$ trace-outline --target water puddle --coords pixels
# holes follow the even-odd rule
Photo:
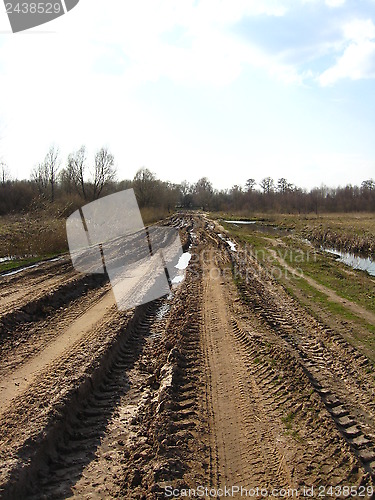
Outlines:
[[[239,220],[225,220],[226,223],[237,224],[255,224],[258,222],[256,221]]]
[[[1,277],[3,277],[15,275],[27,269],[30,269],[35,268],[45,263],[50,262],[55,262],[60,260],[64,257],[63,256],[59,256],[57,257],[37,262],[37,263],[30,265],[23,266],[7,272],[3,273],[0,274]],[[0,262],[4,262],[12,260],[17,260],[17,258],[15,257],[9,257],[1,259],[0,258]]]
[[[321,251],[322,250],[326,252],[337,256],[337,260],[353,268],[353,269],[365,271],[371,276],[375,276],[375,261],[368,257],[362,257],[350,252],[346,252],[332,248],[327,248],[321,247]]]
[[[180,275],[176,276],[171,280],[172,285],[173,284],[177,284],[181,283],[184,279],[184,276]]]
[[[1,274],[2,277],[15,275],[25,270],[25,269],[29,269],[37,267],[41,265],[41,262],[39,263],[23,267],[18,268],[14,270],[4,273]]]
[[[179,271],[177,275],[172,278],[171,282],[174,286],[182,282],[185,278],[185,272],[188,265],[191,259],[192,255],[190,252],[184,252],[180,257],[178,262],[177,263],[174,267]]]
[[[221,234],[219,232],[218,237],[220,238],[229,245],[230,249],[235,252],[237,251],[236,248],[236,243],[232,242],[231,240],[227,239]]]
[[[230,240],[228,240],[226,241],[232,251],[236,252],[237,251],[236,248],[236,244]]]
[[[258,231],[270,235],[274,236],[276,234],[282,235],[286,235],[290,234],[291,230],[284,229],[277,226],[274,226],[257,221],[241,221],[225,220],[225,222],[235,225],[244,225],[250,231]]]
[[[170,304],[168,303],[164,303],[158,310],[156,314],[156,317],[159,321],[169,312],[170,308]]]
[[[180,257],[178,262],[175,266],[177,269],[182,270],[186,269],[188,265],[191,258],[191,253],[189,252],[184,252]]]
[[[14,260],[17,258],[13,256],[8,256],[6,257],[0,257],[0,263],[7,262],[13,260]]]
[[[169,313],[171,307],[171,303],[174,296],[174,294],[171,290],[170,292],[163,303],[161,304],[156,313],[156,318],[159,322],[160,321]],[[160,336],[160,332],[152,332],[151,337],[153,337]]]

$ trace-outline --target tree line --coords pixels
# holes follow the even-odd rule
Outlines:
[[[221,190],[215,189],[207,177],[203,177],[194,183],[183,181],[178,184],[159,180],[153,172],[146,168],[139,169],[133,179],[119,180],[114,156],[107,147],[100,148],[95,154],[92,164],[88,164],[87,148],[83,146],[70,154],[63,164],[58,147],[52,146],[43,160],[32,169],[29,180],[13,179],[10,170],[5,163],[0,162],[0,215],[37,210],[42,208],[55,207],[65,217],[81,206],[100,197],[125,189],[133,188],[141,208],[155,208],[169,211],[179,208],[246,213],[263,212],[304,213],[366,211],[375,211],[375,181],[371,179],[365,180],[358,186],[349,184],[343,187],[333,187],[321,186],[308,190],[295,186],[282,176],[276,180],[268,176],[257,181],[253,178],[248,178],[243,186],[235,185],[230,188]]]

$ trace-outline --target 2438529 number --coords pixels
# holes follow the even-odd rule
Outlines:
[[[364,486],[344,486],[341,485],[337,486],[318,486],[318,497],[350,498],[356,497],[360,498],[363,497],[367,498],[371,498],[374,493],[374,488],[371,486],[366,487]]]
[[[21,3],[15,3],[17,4],[7,3],[5,4],[7,14],[14,14],[12,13],[21,14],[56,14],[60,13],[62,8],[60,3],[41,2],[37,3],[28,3],[25,2]]]

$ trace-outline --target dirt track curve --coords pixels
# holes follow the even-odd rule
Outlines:
[[[281,491],[297,491],[301,498],[305,487],[314,486],[315,497],[331,485],[336,498],[371,498],[375,475],[375,369],[368,359],[318,316],[312,316],[273,279],[268,271],[238,246],[235,252],[223,239],[221,230],[205,216],[178,213],[162,223],[179,230],[184,249],[193,254],[183,282],[162,298],[124,312],[118,311],[107,276],[77,274],[66,257],[8,276],[0,276],[0,498],[102,498],[149,499],[167,498],[167,493],[206,487],[213,495],[233,486],[233,496],[241,498],[236,489],[265,488],[271,498]]]

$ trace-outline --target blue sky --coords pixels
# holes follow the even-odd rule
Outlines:
[[[96,149],[106,144],[115,154],[120,178],[132,178],[138,168],[145,166],[156,173],[159,178],[176,182],[186,179],[192,182],[205,174],[218,189],[246,183],[246,178],[283,177],[300,186],[357,184],[375,174],[375,0],[346,1],[342,0],[141,0],[134,2],[123,0],[81,0],[72,11],[48,24],[21,34],[11,35],[6,14],[0,14],[0,142],[2,158],[15,176],[28,178],[31,170],[43,157],[52,143],[60,146],[62,159],[85,143],[91,164]]]

